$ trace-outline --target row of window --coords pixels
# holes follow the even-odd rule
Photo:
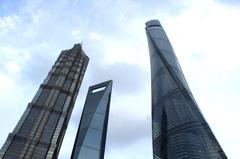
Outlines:
[[[54,134],[52,138],[51,143],[55,143],[56,144],[61,130],[65,120],[65,116],[63,115],[62,114],[59,120],[56,128]]]
[[[59,113],[52,112],[50,115],[44,128],[41,136],[40,141],[48,143],[49,142],[50,142],[56,127],[59,119],[60,115]]]
[[[84,60],[76,61],[70,61],[64,60],[66,61],[57,61],[53,67],[54,68],[62,68],[60,69],[67,67],[67,68],[71,68],[72,70],[77,71],[78,68],[80,68],[78,67],[82,65],[83,61]]]
[[[53,135],[55,131],[55,127],[56,127],[59,120],[59,117],[60,115],[61,114],[52,112],[49,116],[48,120],[47,118],[47,123],[44,124],[46,124],[44,128],[41,136],[40,141],[45,142],[50,142]],[[54,106],[54,109],[59,110],[61,110],[64,104],[67,97],[67,95],[63,93],[60,93],[58,96],[58,97]],[[45,158],[45,156],[47,152],[47,148],[43,151],[45,152],[40,152],[39,148],[37,147],[35,152],[34,153],[33,157],[35,158],[39,157],[40,158]]]
[[[60,56],[56,62],[56,63],[59,62],[75,62],[73,61],[78,62],[82,62],[83,60],[84,59],[78,56],[75,56],[75,57],[70,54],[66,54],[68,55],[62,56],[60,54]]]
[[[59,55],[58,60],[64,60],[64,59],[72,61],[75,60],[81,60],[82,58],[82,56],[77,56],[77,55],[70,52],[66,53],[68,54],[60,54],[60,57]]]
[[[9,146],[4,157],[4,159],[9,159],[18,158],[18,157],[22,152],[26,143],[27,142],[23,139],[14,137],[11,144]]]
[[[33,107],[32,108],[28,114],[28,115],[23,123],[19,132],[20,135],[24,136],[28,136],[31,132],[37,120],[40,116],[39,116],[42,111],[45,111],[40,109]],[[60,93],[57,98],[53,107],[54,110],[58,111],[62,111],[62,109],[64,105],[65,101],[67,97],[68,96],[64,93]],[[44,105],[48,98],[50,93],[50,89],[43,89],[37,101],[37,104],[40,105]]]
[[[37,159],[45,159],[46,154],[48,150],[48,148],[49,146],[44,144],[40,144],[40,142],[36,147],[32,155],[32,158]]]
[[[40,109],[32,108],[25,120],[22,125],[18,133],[19,133],[19,135],[28,137],[32,132],[32,130],[36,122],[40,116],[41,111]]]

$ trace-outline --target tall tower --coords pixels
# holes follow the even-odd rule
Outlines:
[[[89,88],[83,111],[78,130],[74,146],[71,157],[71,159],[104,159],[104,155],[106,138],[108,119],[110,104],[112,85],[112,81],[109,81],[92,86]]]
[[[7,159],[31,159],[29,158],[38,159],[48,159],[57,158],[68,123],[80,86],[89,60],[86,54],[84,53],[80,44],[75,44],[72,49],[62,51],[60,55],[46,78],[34,97],[32,101],[28,105],[24,113],[12,133],[10,133],[0,152],[0,158]]]
[[[146,32],[148,40],[151,66],[152,104],[152,126],[153,130],[152,134],[153,142],[153,149],[154,159],[198,159],[196,158],[205,159],[225,159],[227,158],[198,107],[188,86],[176,56],[168,39],[159,21],[155,20],[151,20],[146,23]]]

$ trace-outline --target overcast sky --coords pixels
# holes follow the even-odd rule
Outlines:
[[[173,46],[189,85],[206,119],[229,159],[239,159],[240,137],[240,109],[239,105],[240,93],[240,20],[240,0],[131,0],[5,0],[0,0],[0,128],[0,148],[3,144],[9,133],[13,130],[28,104],[31,100],[59,54],[61,50],[72,48],[75,43],[83,42],[83,47],[90,60],[68,127],[59,156],[60,159],[66,159],[70,157],[87,90],[89,86],[106,80],[113,79],[113,88],[105,157],[107,159],[152,159],[151,132],[151,116],[150,75],[149,54],[145,32],[145,22],[151,19],[159,19]]]

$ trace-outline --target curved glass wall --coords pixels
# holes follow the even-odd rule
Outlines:
[[[146,32],[148,40],[151,66],[152,104],[152,117],[153,149],[154,159],[199,159],[197,158],[206,159],[225,159],[227,158],[199,109],[189,88],[175,54],[166,34],[158,20],[151,20],[146,23]]]

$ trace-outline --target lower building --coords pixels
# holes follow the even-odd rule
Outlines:
[[[71,159],[104,159],[105,146],[107,129],[108,120],[110,105],[111,94],[112,88],[112,81],[109,81],[92,86],[89,88],[83,111],[80,122],[72,153]]]

